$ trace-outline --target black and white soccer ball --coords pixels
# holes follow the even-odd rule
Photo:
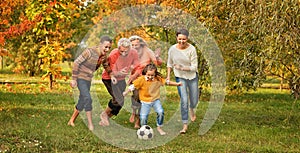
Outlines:
[[[143,125],[142,127],[137,130],[137,135],[139,139],[146,140],[152,139],[154,135],[153,130],[149,125]]]

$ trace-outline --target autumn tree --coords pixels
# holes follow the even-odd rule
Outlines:
[[[299,94],[299,26],[299,1],[294,0],[288,1],[253,1],[251,0],[247,1],[225,0],[216,2],[214,1],[190,0],[177,0],[181,4],[180,8],[193,15],[208,28],[218,43],[223,53],[226,64],[228,90],[240,92],[245,90],[254,89],[260,86],[267,76],[274,76],[279,77],[288,82],[293,93]]]
[[[26,11],[28,18],[34,18],[38,14],[42,17],[41,21],[32,29],[31,34],[25,36],[25,40],[27,40],[27,43],[32,43],[37,44],[37,48],[35,49],[39,62],[39,66],[45,73],[42,77],[49,77],[49,87],[52,88],[52,82],[57,78],[62,78],[60,63],[66,58],[70,58],[70,54],[66,53],[66,49],[71,48],[73,43],[68,40],[72,35],[75,30],[70,27],[73,18],[77,18],[76,14],[81,3],[78,1],[70,1],[66,0],[57,2],[54,0],[47,3],[37,1],[33,2],[27,7]],[[33,39],[27,38],[34,35]]]
[[[20,18],[20,25],[22,25],[28,21],[35,23],[28,27],[24,33],[17,32],[18,35],[9,39],[5,47],[9,48],[14,56],[13,60],[15,65],[14,71],[17,72],[26,73],[30,76],[35,76],[42,72],[44,73],[43,78],[49,78],[49,84],[52,89],[52,82],[57,78],[61,78],[61,68],[59,65],[65,58],[69,58],[71,56],[65,51],[69,48],[73,47],[74,43],[70,39],[75,30],[71,26],[72,21],[80,16],[78,13],[79,9],[83,4],[79,1],[68,1],[70,0],[60,1],[40,0],[38,1],[26,1],[26,5],[22,5],[16,12],[22,12],[20,13],[15,13],[15,18]],[[28,20],[21,20],[22,18],[26,18]],[[14,28],[11,25],[9,29]],[[12,36],[13,34],[6,36]]]
[[[2,57],[1,60],[2,64],[0,65],[3,66],[3,61],[5,56],[9,59],[13,58],[13,54],[14,50],[11,46],[15,46],[19,45],[17,43],[13,44],[12,44],[8,42],[12,39],[20,36],[31,29],[39,19],[37,16],[34,20],[30,20],[25,16],[24,11],[25,8],[28,3],[28,1],[22,0],[7,0],[0,3],[0,52],[1,52],[0,56]]]
[[[7,39],[12,38],[18,36],[32,28],[32,27],[39,18],[35,18],[35,20],[30,20],[27,18],[22,10],[24,10],[26,6],[28,1],[22,0],[7,0],[0,3],[0,14],[1,12],[0,21],[0,46],[3,48]]]
[[[261,15],[258,21],[259,21],[261,30],[261,35],[264,35],[264,39],[261,40],[262,51],[262,55],[265,59],[267,66],[265,70],[266,74],[272,76],[278,77],[287,82],[293,95],[298,99],[300,95],[300,33],[300,1],[292,0],[281,2],[278,1],[264,2],[260,5],[264,6],[258,11]]]
[[[114,36],[116,40],[121,37],[128,37],[134,34],[140,35],[147,40],[157,40],[166,42],[171,44],[175,43],[174,34],[174,29],[168,28],[168,25],[162,26],[141,25],[130,29],[123,30],[122,23],[128,22],[130,18],[129,13],[123,19],[121,15],[110,19],[115,20],[104,26],[115,29],[109,33],[98,26],[99,31],[89,31],[91,29],[108,16],[121,9],[131,7],[148,4],[177,8],[193,16],[206,27],[215,39],[221,50],[225,60],[227,79],[227,88],[231,91],[240,93],[246,90],[255,89],[260,86],[267,76],[273,76],[281,78],[288,83],[293,93],[298,97],[300,90],[299,73],[299,26],[299,1],[295,0],[285,1],[259,1],[249,0],[245,1],[231,0],[214,1],[192,0],[143,0],[133,1],[131,0],[113,1],[90,0],[87,6],[77,1],[64,0],[59,2],[47,0],[31,1],[17,0],[19,1],[6,1],[1,3],[0,32],[0,43],[3,49],[7,49],[14,57],[12,60],[16,64],[15,69],[21,72],[25,72],[31,75],[35,75],[44,70],[48,78],[50,73],[55,78],[60,76],[61,70],[58,64],[64,59],[70,59],[71,48],[73,52],[78,49],[79,45],[74,48],[75,44],[79,44],[84,37],[91,37],[92,40],[97,40],[101,35],[106,34]],[[166,22],[171,25],[181,20],[179,15],[161,11],[157,11],[156,17],[161,17],[165,19],[162,23]],[[208,84],[210,83],[208,72],[207,62],[199,50],[199,70],[203,75],[202,79]],[[83,42],[88,44],[88,46],[95,45],[85,38]],[[137,21],[132,20],[132,24]]]

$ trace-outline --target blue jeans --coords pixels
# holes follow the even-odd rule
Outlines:
[[[78,102],[76,106],[76,109],[79,111],[83,111],[81,110],[85,109],[85,111],[91,111],[92,109],[92,99],[90,93],[91,81],[89,81],[81,79],[77,79],[77,86],[79,90],[80,93]]]
[[[157,117],[156,122],[157,120],[157,126],[161,126],[163,125],[164,115],[164,110],[159,99],[156,100],[152,102],[143,102],[141,101],[140,119],[140,122],[141,126],[146,125],[147,125],[148,116],[150,112],[151,108],[152,107],[153,107],[155,112],[157,113]]]
[[[180,87],[181,86],[177,86],[177,88],[179,96],[181,96]],[[175,77],[176,82],[180,82],[180,81],[179,77]]]
[[[181,113],[182,121],[184,124],[188,123],[189,110],[189,105],[192,110],[193,109],[196,108],[196,107],[198,103],[199,92],[198,85],[198,75],[196,75],[196,77],[194,79],[190,80],[182,78],[179,78],[179,81],[182,82],[182,86],[179,86],[180,96]],[[188,104],[189,100],[190,101],[190,105]]]

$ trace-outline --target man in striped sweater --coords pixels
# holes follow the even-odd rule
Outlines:
[[[85,49],[78,57],[74,62],[72,73],[72,80],[70,84],[72,88],[78,87],[80,93],[78,102],[76,106],[75,107],[73,114],[68,123],[68,125],[73,126],[75,126],[74,122],[78,115],[80,111],[85,110],[87,116],[88,122],[88,126],[89,130],[93,130],[94,128],[92,121],[92,99],[90,93],[91,82],[93,77],[93,73],[101,66],[99,65],[103,65],[104,69],[109,73],[111,72],[107,58],[106,53],[110,50],[112,43],[112,39],[107,36],[103,36],[100,38],[100,42],[99,46],[97,46]]]

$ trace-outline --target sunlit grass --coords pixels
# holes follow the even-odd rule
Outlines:
[[[197,113],[197,121],[189,125],[189,132],[185,135],[180,135],[173,140],[164,145],[153,149],[143,151],[146,152],[299,152],[300,127],[300,108],[299,101],[294,101],[288,90],[281,91],[277,89],[259,89],[256,91],[252,91],[242,95],[227,95],[221,112],[216,122],[208,132],[203,136],[198,135],[199,127],[208,105],[209,93],[205,92],[199,103]],[[134,152],[116,147],[106,143],[89,131],[85,124],[85,120],[79,118],[76,122],[76,127],[70,127],[66,125],[71,115],[75,104],[73,91],[68,84],[56,83],[53,90],[47,89],[47,84],[40,83],[34,84],[26,83],[28,84],[0,84],[0,152]],[[166,87],[166,99],[163,105],[166,112],[166,122],[179,107],[179,100],[176,87]],[[92,86],[93,93],[97,93],[98,101],[105,108],[110,97],[102,83],[99,83]],[[114,120],[118,123],[127,128],[133,128],[133,124],[128,121],[130,114],[124,108]],[[149,120],[149,124],[155,128],[155,114],[151,114]],[[93,117],[95,126],[98,128],[99,114]]]

